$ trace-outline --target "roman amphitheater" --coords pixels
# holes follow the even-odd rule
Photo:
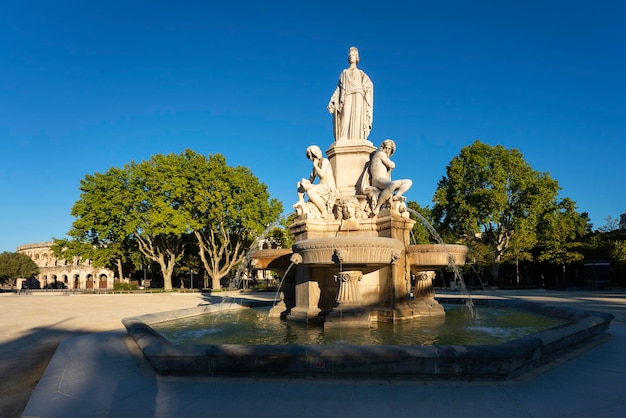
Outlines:
[[[40,271],[39,275],[26,279],[18,279],[17,288],[46,289],[112,289],[114,284],[120,280],[114,277],[113,271],[105,268],[97,268],[91,265],[90,259],[84,262],[77,258],[70,262],[66,260],[57,258],[51,250],[52,242],[45,242],[18,246],[17,252],[27,255],[36,263]]]

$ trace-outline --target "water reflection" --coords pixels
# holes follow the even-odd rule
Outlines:
[[[476,319],[472,319],[465,308],[459,305],[444,305],[447,316],[396,323],[377,323],[375,328],[344,328],[340,327],[325,329],[319,324],[304,324],[268,318],[269,308],[257,308],[203,315],[156,324],[152,327],[175,344],[239,344],[268,345],[289,344],[306,345],[329,344],[374,345],[417,345],[496,344],[511,340],[535,332],[563,324],[563,320],[533,313],[509,308],[486,306],[475,307],[479,311]]]

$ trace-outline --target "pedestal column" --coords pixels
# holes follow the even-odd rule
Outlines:
[[[358,284],[361,280],[363,276],[362,272],[358,270],[353,270],[349,271],[342,271],[334,275],[335,279],[339,284],[339,290],[336,299],[337,306],[326,316],[324,327],[338,327],[342,326],[355,327],[369,327],[370,319],[369,313],[362,307],[360,291]]]
[[[370,156],[376,149],[370,141],[353,139],[349,140],[346,139],[337,141],[330,146],[326,153],[333,169],[336,181],[336,185],[342,196],[354,196],[360,191],[357,186],[365,169],[366,165],[370,161]]]

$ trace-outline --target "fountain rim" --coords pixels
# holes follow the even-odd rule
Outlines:
[[[518,308],[566,319],[568,323],[499,344],[485,345],[400,346],[394,345],[367,346],[345,345],[253,345],[231,344],[209,345],[174,345],[149,325],[160,322],[208,313],[266,305],[266,302],[226,303],[203,305],[193,308],[125,318],[121,321],[154,369],[161,375],[185,375],[234,376],[244,374],[248,376],[284,377],[377,378],[465,379],[504,380],[518,377],[540,366],[554,361],[557,357],[596,340],[609,328],[613,314],[552,306],[535,302],[485,299],[474,299],[475,304]],[[436,298],[449,303],[464,303],[464,298]]]

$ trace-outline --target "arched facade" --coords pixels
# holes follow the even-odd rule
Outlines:
[[[57,259],[51,249],[53,242],[44,242],[42,243],[27,244],[18,247],[16,252],[28,255],[38,266],[40,271],[39,275],[35,277],[35,280],[29,279],[27,281],[28,287],[34,288],[81,289],[112,289],[116,280],[113,271],[105,268],[97,268],[91,265],[90,259],[82,262],[80,258],[76,258],[69,262],[63,259]]]

